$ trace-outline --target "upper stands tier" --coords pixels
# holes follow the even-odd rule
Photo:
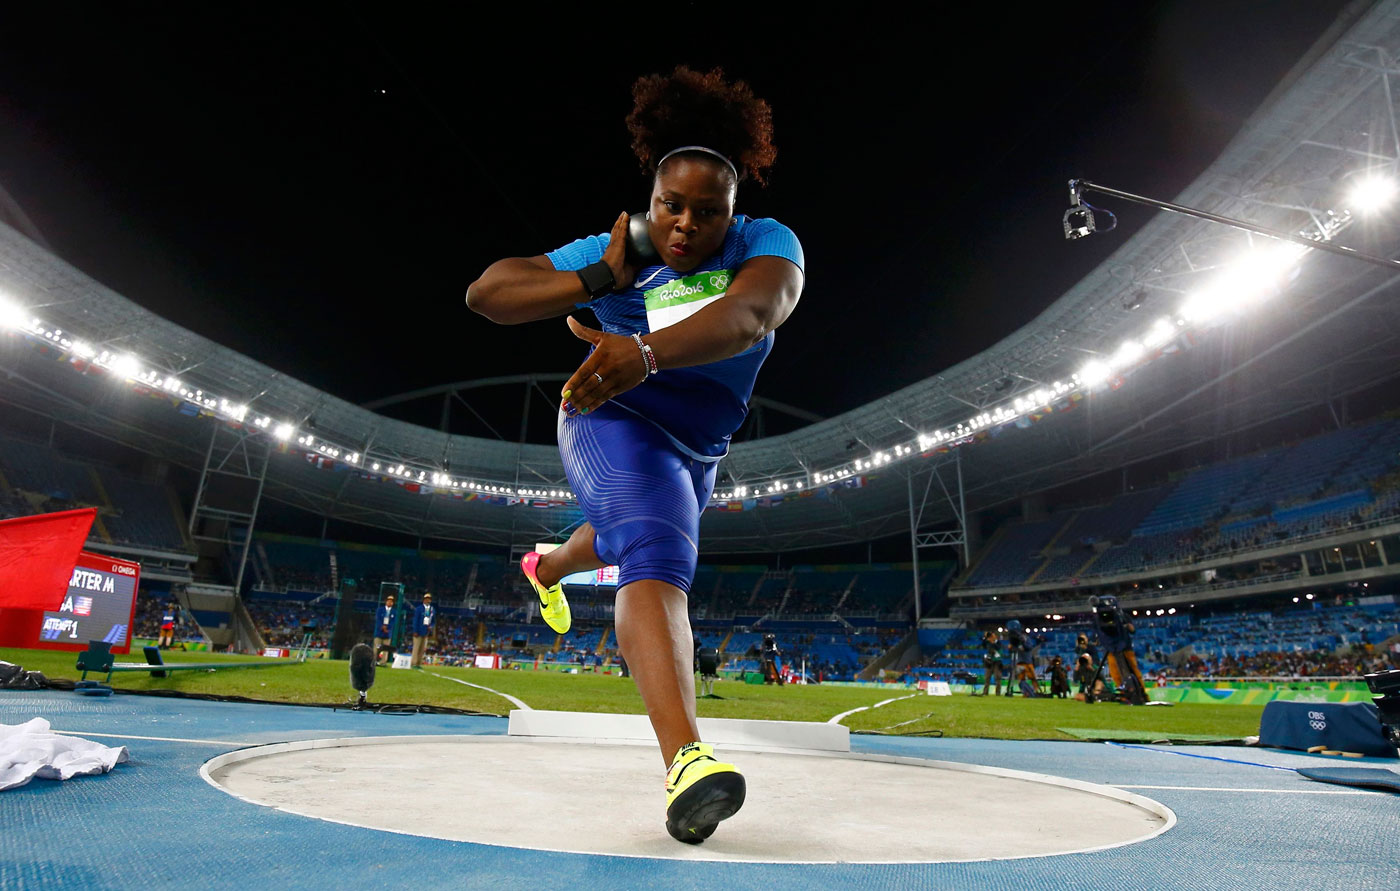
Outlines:
[[[0,491],[2,516],[20,516],[86,507],[98,508],[98,517],[90,534],[92,540],[177,552],[191,552],[193,548],[185,535],[183,516],[174,491],[165,483],[143,481],[116,467],[72,458],[49,446],[10,436],[0,436]]]
[[[961,586],[971,588],[1009,587],[1065,581],[1073,583],[1189,562],[1358,525],[1400,513],[1400,421],[1389,418],[1327,433],[1294,444],[1188,471],[1167,487],[1119,496],[1106,505],[1058,511],[1039,521],[1007,523],[995,534]]]

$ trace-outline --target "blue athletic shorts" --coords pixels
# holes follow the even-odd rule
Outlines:
[[[643,579],[662,580],[688,593],[696,571],[700,515],[714,487],[717,462],[701,462],[682,453],[661,429],[625,409],[606,403],[586,415],[559,416],[558,439],[565,472],[586,519],[595,529],[594,549],[599,559],[619,566],[619,587]]]

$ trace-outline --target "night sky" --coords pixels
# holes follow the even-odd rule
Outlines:
[[[1066,243],[1060,228],[1068,178],[1079,176],[1168,200],[1198,176],[1344,7],[1342,2],[1090,3],[951,13],[939,3],[855,19],[812,12],[768,16],[717,4],[590,5],[587,18],[516,4],[519,14],[473,5],[303,7],[51,4],[44,13],[7,11],[0,27],[0,180],[64,259],[157,314],[355,403],[462,379],[574,369],[585,351],[560,320],[502,329],[465,310],[463,293],[484,267],[500,257],[539,254],[579,236],[604,231],[620,211],[645,208],[650,188],[630,152],[624,122],[635,77],[681,64],[722,67],[772,103],[779,156],[769,188],[741,187],[739,212],[780,219],[802,238],[808,262],[807,290],[759,378],[757,393],[829,417],[954,365],[1031,320],[1129,237],[1153,212],[1103,200],[1121,219],[1117,232]],[[509,439],[521,405],[518,390],[473,401]],[[436,425],[437,402],[392,413]],[[552,433],[543,406],[530,438],[549,442]],[[487,436],[480,423],[463,416],[452,429]]]

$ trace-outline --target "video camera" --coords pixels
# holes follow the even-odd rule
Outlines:
[[[1029,651],[1035,647],[1045,643],[1046,637],[1042,634],[1027,634],[1019,620],[1013,619],[1006,623],[1008,647],[1013,655],[1020,655],[1024,658],[1028,658]]]
[[[1112,595],[1090,596],[1089,601],[1099,636],[1109,650],[1113,650],[1125,648],[1131,645],[1132,631],[1121,610],[1116,597]]]
[[[1363,676],[1379,710],[1379,716],[1384,734],[1391,744],[1400,750],[1400,670],[1389,670]]]

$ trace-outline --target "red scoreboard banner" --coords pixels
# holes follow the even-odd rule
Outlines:
[[[56,610],[0,609],[0,646],[20,648],[40,648],[78,651],[86,649],[92,639],[112,643],[111,652],[129,654],[140,568],[138,563],[82,551],[72,572],[64,599]]]

